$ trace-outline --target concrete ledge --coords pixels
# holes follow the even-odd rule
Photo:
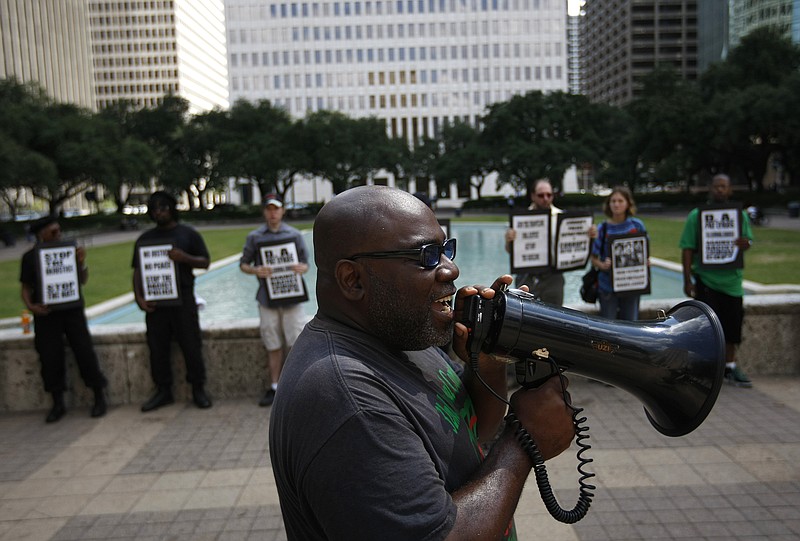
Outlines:
[[[213,398],[253,397],[254,403],[264,390],[268,380],[267,356],[259,335],[257,317],[232,323],[217,323],[203,327],[203,347],[207,370],[208,390]],[[154,390],[149,370],[149,354],[145,338],[145,324],[99,326],[91,328],[93,340],[102,368],[109,381],[107,393],[111,405],[144,402]],[[22,335],[18,329],[0,331],[0,411],[19,411],[41,409],[50,405],[50,397],[44,392],[40,375],[40,366],[33,342],[33,335]],[[68,406],[87,406],[91,404],[93,394],[83,385],[71,351],[66,347],[68,368]],[[185,381],[185,367],[182,354],[174,342],[172,348],[174,390],[177,402],[191,400],[191,388]]]
[[[780,294],[745,295],[744,300],[744,308],[745,312],[742,342],[737,350],[737,362],[749,376],[760,375],[796,375],[800,374],[800,309],[800,293],[787,292]],[[645,300],[640,303],[640,319],[644,320],[656,318],[660,309],[666,311],[685,300],[685,298]],[[598,305],[579,304],[568,307],[597,315]]]
[[[743,368],[751,377],[761,375],[800,375],[800,294],[746,295],[744,335],[737,357]],[[208,390],[213,398],[231,398],[252,397],[254,404],[267,385],[268,375],[266,352],[259,337],[258,318],[234,322],[210,324],[203,327],[204,351],[208,375]],[[143,402],[151,395],[153,387],[149,372],[149,360],[144,324],[98,326],[92,329],[93,340],[103,369],[109,380],[108,397],[112,405]],[[0,330],[0,411],[40,410],[49,407],[51,401],[42,388],[38,358],[33,346],[33,335],[24,335],[17,329]],[[71,351],[67,347],[68,371],[68,406],[90,406],[92,396],[80,379]],[[177,345],[173,345],[173,364],[176,400],[190,401],[190,387],[185,382],[185,370],[182,356]],[[685,299],[643,300],[641,307],[641,319],[654,319],[659,310],[667,310]],[[581,304],[568,307],[596,314],[596,306]]]

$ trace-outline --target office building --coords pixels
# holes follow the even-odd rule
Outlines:
[[[795,43],[800,43],[800,0],[730,0],[730,41],[731,47],[735,47],[743,37],[756,28],[767,27],[774,29],[784,36],[791,39]]]
[[[696,0],[588,0],[584,7],[585,15],[582,19],[582,64],[585,93],[595,102],[620,105],[630,102],[641,89],[641,78],[658,66],[670,65],[684,78],[691,80],[698,78],[697,4]]]
[[[475,124],[489,105],[535,89],[544,91],[567,90],[566,4],[564,0],[328,0],[301,2],[253,2],[249,0],[225,0],[231,101],[242,98],[252,101],[266,99],[288,111],[295,119],[320,110],[338,111],[354,118],[372,116],[385,120],[389,136],[404,137],[411,144],[422,136],[434,136],[444,125],[457,119]]]
[[[152,107],[166,94],[174,94],[188,100],[191,114],[218,107],[225,108],[229,105],[225,41],[224,7],[221,0],[151,0],[147,1],[115,0],[88,0],[97,105],[101,108],[116,100],[129,100],[140,106]]]
[[[413,140],[422,135],[431,135],[446,122],[459,119],[475,122],[488,105],[534,89],[546,91],[567,89],[566,56],[566,3],[562,0],[375,0],[254,3],[248,0],[226,0],[231,99],[267,99],[289,111],[296,119],[316,110],[337,110],[354,117],[375,116],[385,119],[390,133]]]
[[[698,42],[698,72],[703,74],[711,64],[726,60],[729,50],[729,0],[705,0],[698,2],[697,6]]]
[[[581,12],[569,13],[567,20],[567,60],[568,66],[567,70],[568,78],[568,88],[570,93],[575,94],[583,94],[583,78],[580,36]]]
[[[55,101],[74,104],[91,109],[94,105],[91,53],[88,28],[88,12],[85,0],[0,0],[0,78],[14,77],[22,82],[37,81]]]

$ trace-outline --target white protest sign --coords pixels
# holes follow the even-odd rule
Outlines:
[[[700,229],[701,265],[734,265],[739,257],[739,249],[735,244],[735,240],[740,236],[741,226],[741,211],[736,208],[711,208],[700,210],[699,221]]]
[[[60,245],[62,246],[42,247],[38,250],[38,266],[40,274],[41,302],[47,305],[58,305],[80,301],[80,284],[78,272],[77,250],[75,245]]]
[[[512,215],[510,227],[516,231],[516,236],[511,247],[511,273],[547,267],[550,263],[550,223],[551,217],[549,212],[538,212]]]
[[[558,226],[555,249],[556,270],[567,270],[585,267],[590,253],[592,240],[588,234],[593,222],[592,215],[571,215],[559,214],[558,219]]]
[[[144,296],[145,301],[153,301],[174,300],[179,298],[176,267],[174,261],[170,259],[168,253],[172,248],[172,244],[161,244],[159,245],[148,245],[139,247],[139,264]]]
[[[612,255],[612,286],[614,293],[630,292],[649,293],[650,289],[650,277],[647,263],[649,255],[646,235],[631,235],[618,238],[612,238],[610,242],[610,251]]]
[[[265,280],[269,301],[278,301],[295,299],[300,300],[307,300],[307,294],[301,275],[293,271],[292,267],[300,263],[295,242],[288,242],[279,244],[263,245],[258,248],[262,264],[269,267],[272,272],[270,277]]]

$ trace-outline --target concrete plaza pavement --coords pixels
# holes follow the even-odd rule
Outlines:
[[[258,408],[253,400],[217,400],[211,410],[199,410],[188,404],[177,404],[143,415],[137,405],[112,407],[105,418],[89,419],[87,411],[72,408],[58,424],[44,424],[45,411],[0,414],[0,541],[64,541],[94,539],[199,541],[208,540],[286,539],[270,466],[267,438],[269,409]],[[545,510],[531,476],[515,516],[520,540],[589,541],[648,539],[800,540],[800,376],[755,377],[753,390],[723,386],[717,404],[703,425],[683,438],[662,437],[649,425],[638,402],[625,392],[575,377],[570,388],[575,404],[585,408],[592,443],[590,471],[597,472],[595,498],[586,518],[571,526],[556,522]],[[550,478],[562,507],[572,509],[577,497],[576,446],[548,464]],[[98,245],[137,238],[139,231],[98,235],[90,243]],[[800,229],[800,219],[770,215],[769,228]],[[22,241],[15,247],[0,249],[0,260],[17,259],[30,245]]]
[[[285,540],[285,536],[268,454],[269,408],[259,408],[253,400],[218,400],[210,410],[200,410],[184,402],[143,415],[137,405],[112,407],[104,418],[91,419],[83,409],[71,409],[59,423],[44,424],[45,411],[0,414],[0,541],[64,541],[96,539],[186,541],[219,540]],[[515,516],[520,540],[584,541],[652,539],[796,540],[800,532],[800,377],[755,377],[752,390],[723,386],[713,412],[697,430],[679,439],[662,436],[649,425],[637,400],[623,391],[574,376],[570,389],[575,404],[585,408],[594,461],[588,469],[597,473],[595,499],[585,519],[571,526],[555,522],[544,508],[531,476]],[[572,509],[577,497],[576,446],[548,464],[549,477],[562,507]]]

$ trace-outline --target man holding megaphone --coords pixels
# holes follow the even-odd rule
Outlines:
[[[489,300],[511,283],[511,275],[498,278],[491,287],[465,287],[456,292],[456,240],[446,238],[433,212],[412,194],[387,187],[365,186],[345,191],[323,207],[313,226],[319,312],[303,331],[286,361],[270,419],[270,454],[288,539],[517,539],[512,517],[533,462],[519,444],[514,426],[505,427],[487,455],[481,444],[494,440],[506,412],[506,372],[505,364],[480,351],[474,366],[488,386],[479,381],[471,363],[454,363],[439,347],[452,340],[455,353],[466,362],[468,329],[453,319],[467,298],[477,295]],[[532,436],[545,460],[567,449],[575,434],[564,378],[554,377],[538,388],[515,391],[510,400],[520,425]]]

